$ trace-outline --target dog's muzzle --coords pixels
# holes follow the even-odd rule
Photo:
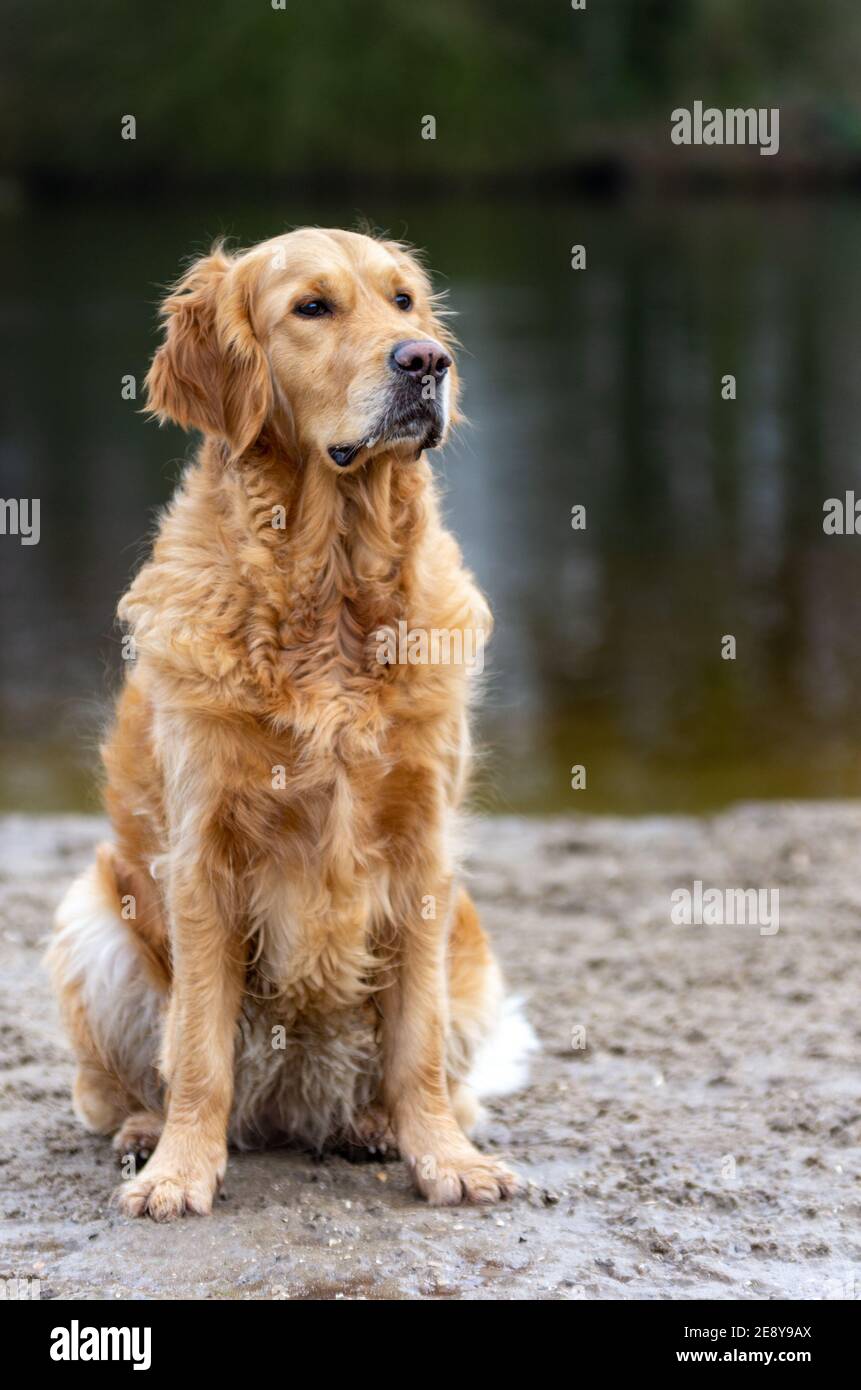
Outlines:
[[[338,467],[348,467],[363,449],[382,443],[415,441],[417,457],[423,449],[437,447],[445,431],[448,384],[447,375],[453,359],[438,342],[428,340],[403,340],[394,345],[388,359],[393,376],[388,402],[381,418],[372,434],[356,442],[331,445],[327,451]]]

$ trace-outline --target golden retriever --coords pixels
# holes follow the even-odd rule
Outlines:
[[[433,1203],[494,1202],[516,1191],[516,1175],[467,1139],[478,1108],[469,1080],[480,1052],[509,1070],[529,1045],[528,1026],[505,999],[501,975],[470,898],[458,882],[458,820],[469,763],[468,706],[476,672],[466,660],[429,660],[419,633],[444,632],[454,644],[489,628],[489,610],[441,519],[432,473],[423,451],[442,442],[456,408],[457,380],[450,339],[426,273],[404,245],[340,230],[301,229],[232,255],[219,246],[191,266],[162,304],[165,332],[147,379],[149,411],[204,436],[161,520],[152,553],[118,606],[132,657],[103,755],[114,840],[68,890],[48,958],[78,1065],[73,1094],[77,1114],[92,1131],[114,1134],[119,1153],[153,1151],[145,1167],[120,1186],[120,1209],[161,1219],[208,1211],[225,1170],[227,1147],[282,1139],[317,1146],[343,1143],[400,1152],[420,1192]]]

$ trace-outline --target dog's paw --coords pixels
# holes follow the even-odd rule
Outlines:
[[[205,1215],[211,1214],[214,1195],[218,1185],[214,1174],[156,1174],[148,1167],[142,1175],[124,1184],[117,1193],[117,1203],[121,1214],[132,1217],[147,1215],[159,1222],[174,1220],[186,1213]]]
[[[431,1205],[441,1206],[457,1205],[463,1203],[492,1204],[514,1196],[522,1187],[521,1178],[502,1163],[472,1150],[451,1159],[443,1159],[431,1154],[419,1157],[410,1163],[416,1187]]]
[[[397,1156],[397,1143],[394,1132],[387,1114],[381,1107],[372,1104],[353,1121],[349,1135],[349,1145],[380,1157],[390,1157]]]
[[[146,1161],[155,1150],[160,1138],[164,1122],[162,1116],[150,1111],[143,1110],[129,1116],[114,1136],[112,1146],[120,1161],[129,1155],[134,1156],[136,1160]]]
[[[157,1150],[141,1174],[123,1183],[116,1194],[117,1205],[124,1215],[135,1217],[148,1215],[157,1221],[170,1221],[186,1213],[210,1215],[215,1194],[223,1178],[226,1165],[226,1150],[213,1149],[209,1153],[204,1147],[183,1142],[176,1144],[166,1143],[167,1131]]]

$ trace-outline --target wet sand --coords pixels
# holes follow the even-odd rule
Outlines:
[[[39,961],[54,906],[106,827],[85,817],[0,819],[0,1211],[0,1276],[39,1277],[42,1298],[377,1298],[422,1299],[832,1298],[861,1296],[861,1023],[858,1012],[861,930],[861,805],[853,803],[744,805],[714,818],[487,820],[475,824],[468,878],[515,990],[523,994],[542,1046],[528,1091],[491,1103],[483,1143],[511,1156],[529,1183],[525,1196],[498,1208],[430,1210],[412,1195],[401,1163],[354,1163],[281,1150],[233,1156],[214,1216],[163,1226],[120,1218],[109,1200],[119,1175],[108,1141],[85,1134],[70,1111],[71,1064]],[[684,926],[671,921],[671,893],[701,880],[706,887],[779,890],[779,930],[767,935],[752,925]]]

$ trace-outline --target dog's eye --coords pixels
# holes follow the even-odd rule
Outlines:
[[[321,317],[330,312],[330,306],[323,300],[308,300],[300,303],[296,305],[293,312],[298,315],[305,317],[312,318]]]
[[[394,300],[395,304],[403,311],[409,311],[413,306],[413,299],[407,292],[400,292],[395,295]]]

